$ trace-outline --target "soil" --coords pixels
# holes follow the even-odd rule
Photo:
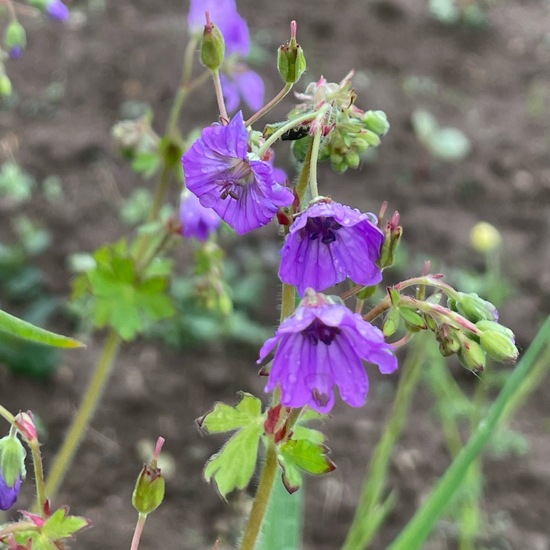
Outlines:
[[[418,0],[239,1],[257,42],[270,54],[261,70],[272,94],[280,83],[274,68],[274,49],[287,37],[288,21],[296,18],[309,65],[304,81],[324,77],[338,82],[352,66],[357,71],[356,86],[359,107],[385,110],[392,126],[374,161],[336,177],[323,165],[320,178],[335,198],[364,210],[377,211],[382,201],[400,212],[411,264],[402,268],[404,277],[417,274],[422,260],[431,257],[436,271],[444,267],[478,269],[482,263],[469,246],[469,230],[478,219],[493,223],[503,235],[502,273],[514,284],[515,293],[501,309],[501,321],[515,330],[520,346],[525,349],[550,306],[550,44],[549,40],[550,4],[543,0],[500,0],[489,10],[487,27],[447,26],[428,17],[427,2]],[[0,111],[0,161],[13,154],[22,166],[40,180],[54,173],[63,180],[64,204],[53,205],[38,196],[25,211],[55,234],[55,246],[38,259],[49,293],[66,297],[71,290],[66,255],[92,250],[129,232],[116,215],[122,199],[142,182],[115,152],[109,133],[126,101],[148,102],[155,111],[155,128],[162,129],[179,77],[180,58],[186,41],[185,6],[178,0],[100,2],[74,3],[75,14],[67,26],[28,20],[28,52],[8,66],[19,101]],[[200,436],[192,422],[218,401],[234,402],[239,389],[262,395],[263,382],[257,377],[257,349],[217,342],[207,348],[176,353],[148,340],[125,346],[91,428],[55,504],[69,504],[73,512],[91,519],[95,527],[79,536],[74,549],[128,549],[136,518],[129,499],[142,461],[136,446],[161,434],[175,463],[175,474],[168,482],[166,501],[147,522],[141,548],[210,549],[219,534],[228,543],[235,537],[250,499],[246,492],[223,501],[199,476],[205,461],[220,446],[220,439]],[[548,501],[550,493],[549,380],[544,381],[513,422],[531,444],[527,455],[486,462],[485,507],[488,537],[478,548],[529,550],[549,550]],[[339,405],[325,426],[337,471],[327,478],[308,479],[304,550],[338,549],[351,519],[364,468],[386,417],[396,379],[383,380],[371,371],[371,393],[366,407],[351,410]],[[42,419],[47,435],[43,443],[46,466],[60,443],[100,351],[104,334],[88,337],[86,350],[67,353],[56,376],[48,381],[25,378],[0,369],[0,402],[13,411],[31,409]],[[384,549],[423,500],[450,459],[432,410],[433,400],[425,388],[416,397],[411,419],[392,466],[392,487],[398,488],[398,504],[371,548]],[[472,141],[472,152],[462,162],[444,163],[429,159],[413,133],[410,114],[419,107],[430,110],[442,125],[459,127]],[[215,110],[214,94],[199,93],[193,96],[186,124],[206,125]],[[451,531],[442,523],[427,549],[454,548]],[[274,327],[278,314],[276,303],[264,306],[261,320]],[[46,89],[53,83],[62,84],[63,94],[53,102]],[[1,210],[0,231],[8,236],[10,210]],[[411,77],[423,77],[424,86],[410,93]],[[19,507],[28,506],[33,496],[28,483]],[[460,373],[461,384],[474,387],[475,379]],[[261,233],[267,240],[275,240],[275,227]],[[289,111],[290,100],[277,113]],[[73,330],[60,320],[59,329]]]

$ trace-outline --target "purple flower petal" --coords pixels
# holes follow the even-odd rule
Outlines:
[[[318,292],[344,280],[348,277],[356,283],[364,285],[374,285],[381,281],[382,277],[381,271],[377,265],[383,240],[383,234],[369,218],[368,214],[362,214],[357,210],[325,199],[312,205],[293,222],[281,253],[282,258],[279,272],[279,276],[283,282],[297,286],[301,296],[309,286]]]
[[[20,489],[22,481],[21,478],[18,479],[13,487],[8,486],[3,476],[0,470],[0,510],[7,510],[12,507],[15,503],[17,499]]]
[[[334,402],[334,386],[338,387],[342,399],[353,407],[359,407],[365,403],[369,385],[362,359],[379,365],[381,373],[392,373],[398,366],[391,346],[386,344],[382,332],[342,305],[332,303],[322,294],[308,294],[294,314],[283,322],[273,337],[266,341],[260,351],[259,363],[265,359],[277,345],[266,389],[272,392],[279,384],[282,392],[281,403],[289,407],[301,407],[307,405],[318,412],[327,413],[332,409]]]
[[[211,208],[240,235],[267,224],[275,215],[279,207],[290,205],[293,201],[292,191],[274,181],[272,167],[268,162],[251,159],[248,153],[248,134],[243,121],[242,112],[239,112],[227,126],[214,125],[203,130],[201,136],[183,156],[183,166],[187,187],[197,196],[204,207]]]
[[[206,208],[202,206],[198,198],[192,193],[188,191],[182,194],[180,206],[180,218],[182,225],[182,232],[184,237],[190,238],[194,237],[201,241],[206,241],[212,232],[217,230],[221,223],[221,218],[210,208]]]
[[[239,106],[242,98],[252,111],[257,111],[262,107],[264,102],[265,88],[263,80],[260,75],[253,71],[248,69],[243,69],[242,65],[238,63],[237,68],[234,72],[230,73],[225,72],[220,75],[222,88],[226,105],[228,112],[235,112]]]
[[[51,0],[47,5],[46,10],[48,15],[53,19],[61,21],[65,21],[69,18],[70,14],[69,10],[65,4],[59,0]]]

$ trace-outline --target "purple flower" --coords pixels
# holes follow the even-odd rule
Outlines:
[[[381,270],[376,264],[379,258],[384,237],[382,232],[374,223],[369,216],[347,206],[334,202],[329,199],[322,199],[312,205],[293,222],[281,252],[282,258],[279,273],[280,279],[285,283],[297,286],[300,294],[304,294],[306,288],[310,287],[319,292],[344,280],[348,277],[356,283],[368,286],[377,284],[382,278]]]
[[[60,0],[50,0],[46,6],[46,11],[49,16],[53,19],[61,21],[66,21],[69,17],[70,13],[66,5]]]
[[[11,487],[7,484],[3,476],[0,470],[0,510],[7,510],[13,506],[17,499],[20,489],[22,481],[20,477],[16,480],[15,485]]]
[[[264,101],[265,87],[261,76],[241,63],[237,63],[233,69],[222,66],[223,71],[220,75],[222,88],[227,110],[232,113],[240,106],[241,97],[252,111],[258,111],[263,105]]]
[[[221,223],[221,218],[210,208],[203,207],[196,195],[186,190],[182,195],[180,207],[180,218],[182,225],[182,232],[183,236],[189,238],[194,237],[201,241],[206,241],[211,233],[217,230]]]
[[[242,55],[247,55],[250,49],[250,40],[248,27],[245,20],[238,14],[235,0],[191,0],[188,18],[188,24],[192,33],[197,33],[202,32],[205,24],[205,12],[209,11],[211,21],[218,26],[224,38],[226,53],[228,56],[234,53]]]
[[[362,359],[378,365],[382,374],[389,374],[397,370],[397,361],[391,346],[385,343],[382,332],[343,305],[331,303],[325,295],[308,291],[306,297],[293,315],[282,323],[274,336],[266,341],[260,351],[259,364],[277,346],[265,391],[273,391],[279,383],[282,391],[281,401],[283,405],[296,408],[307,405],[321,413],[328,413],[334,405],[334,386],[338,386],[341,398],[351,406],[358,407],[365,404],[369,383]]]
[[[288,206],[293,202],[293,195],[290,190],[276,182],[273,175],[273,166],[268,162],[255,159],[248,151],[248,134],[244,124],[242,112],[238,112],[228,125],[214,125],[204,129],[200,137],[183,156],[183,167],[188,189],[198,196],[202,206],[212,209],[240,235],[267,224],[273,218],[279,207]]]

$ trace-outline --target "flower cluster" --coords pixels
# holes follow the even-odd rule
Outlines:
[[[248,27],[245,20],[238,13],[235,0],[191,0],[188,24],[192,33],[197,34],[202,31],[205,19],[205,11],[209,12],[211,20],[218,26],[224,38],[225,44],[226,58],[222,66],[221,81],[227,110],[234,113],[239,106],[241,97],[251,110],[258,110],[263,104],[265,87],[262,78],[255,72],[249,69],[242,59],[250,53],[250,39]]]

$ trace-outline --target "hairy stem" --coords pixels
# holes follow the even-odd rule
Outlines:
[[[32,441],[28,442],[31,452],[35,478],[35,483],[37,494],[37,508],[42,514],[47,499],[47,495],[45,485],[42,458],[39,445],[38,440],[34,439]]]
[[[269,440],[265,461],[260,479],[260,481],[252,509],[244,535],[241,543],[240,550],[254,550],[260,534],[261,527],[269,502],[277,472],[278,466],[276,448],[273,442]]]

